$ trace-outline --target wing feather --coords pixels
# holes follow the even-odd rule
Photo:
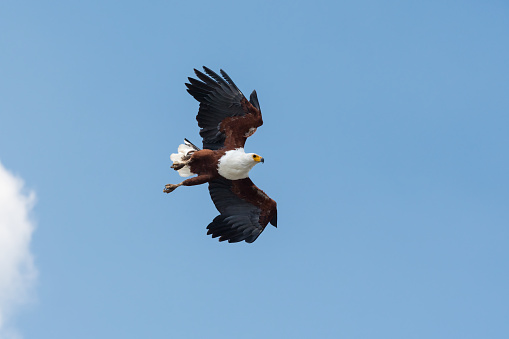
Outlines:
[[[255,241],[276,213],[276,203],[254,185],[249,178],[233,181],[222,178],[213,180],[209,184],[209,192],[214,203],[220,214],[207,226],[208,232],[206,232],[214,238],[219,236],[219,241],[237,242],[244,241],[251,243]],[[250,198],[252,193],[256,195],[257,199]]]
[[[226,133],[222,129],[221,124],[225,119],[235,117],[243,117],[247,115],[252,116],[254,111],[258,116],[243,124],[239,124],[231,126],[232,131],[229,147],[234,148],[243,147],[244,143],[247,138],[246,133],[253,128],[259,127],[262,123],[258,100],[255,91],[251,94],[249,102],[225,71],[220,70],[221,76],[205,66],[203,68],[205,73],[195,69],[195,74],[199,80],[192,78],[188,78],[190,83],[186,83],[188,93],[194,97],[200,104],[198,114],[196,118],[200,129],[200,135],[203,140],[203,148],[216,150],[225,146]]]
[[[259,110],[261,110],[260,107],[259,102],[257,97],[257,93],[254,89],[250,96],[250,102],[253,106]]]

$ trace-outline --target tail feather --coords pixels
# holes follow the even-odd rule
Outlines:
[[[183,177],[187,177],[195,174],[191,172],[190,168],[187,163],[190,157],[190,153],[199,150],[197,147],[186,139],[184,139],[185,144],[179,145],[177,153],[170,154],[170,158],[173,163],[172,168],[178,171],[179,175]]]

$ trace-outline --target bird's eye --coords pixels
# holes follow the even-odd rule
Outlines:
[[[253,159],[256,159],[258,157],[255,155],[253,155]]]

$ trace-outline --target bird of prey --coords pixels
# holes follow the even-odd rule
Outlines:
[[[220,70],[222,77],[206,67],[202,67],[206,73],[194,70],[198,79],[188,78],[187,91],[200,103],[197,118],[204,149],[200,149],[186,139],[178,148],[178,152],[169,156],[173,163],[171,167],[183,177],[187,177],[196,174],[197,176],[187,179],[178,184],[167,184],[163,192],[170,193],[180,186],[190,186],[208,183],[211,199],[220,213],[207,227],[209,236],[219,237],[219,241],[237,242],[244,241],[248,243],[254,242],[269,223],[277,227],[277,211],[276,202],[256,186],[249,177],[249,172],[256,164],[265,162],[262,156],[254,153],[246,153],[244,149],[245,142],[263,123],[256,91],[251,92],[249,102],[231,79],[224,71]]]

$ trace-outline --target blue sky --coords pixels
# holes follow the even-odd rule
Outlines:
[[[9,1],[0,3],[0,161],[5,170],[25,181],[20,194],[35,192],[36,204],[26,211],[36,227],[29,249],[38,275],[30,290],[31,300],[1,306],[16,309],[2,328],[26,338],[406,338],[506,338],[509,334],[509,246],[509,95],[509,5],[503,1],[367,1],[259,2]],[[182,179],[171,169],[169,156],[185,138],[200,144],[195,117],[199,104],[186,93],[184,83],[202,65],[227,71],[245,95],[257,89],[265,124],[247,143],[246,150],[262,155],[267,161],[250,172],[254,182],[278,202],[278,228],[268,227],[254,244],[226,244],[206,236],[206,226],[217,214],[205,186],[182,188],[167,196],[161,192],[165,185]]]

